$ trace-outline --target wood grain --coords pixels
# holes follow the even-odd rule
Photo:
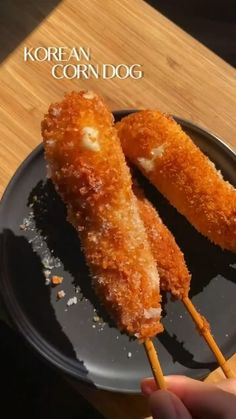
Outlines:
[[[236,148],[236,73],[234,69],[206,48],[141,0],[85,0],[68,0],[62,2],[4,61],[0,70],[1,105],[0,110],[1,126],[0,149],[0,196],[18,166],[40,141],[40,122],[50,103],[61,99],[65,91],[81,89],[92,89],[104,96],[112,110],[135,108],[156,108],[192,120],[223,138],[227,143]],[[143,64],[144,78],[137,80],[130,79],[122,80],[117,79],[107,80],[54,80],[51,75],[52,62],[23,62],[23,46],[33,47],[44,46],[82,46],[91,48],[92,56],[91,63],[131,64],[136,63]],[[142,419],[148,416],[146,403],[141,397],[119,395],[105,392],[89,391],[82,386],[79,390],[109,419]]]

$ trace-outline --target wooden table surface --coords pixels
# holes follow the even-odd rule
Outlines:
[[[64,92],[83,88],[92,89],[103,95],[112,110],[131,108],[156,108],[191,120],[221,137],[227,143],[236,149],[236,72],[233,68],[152,8],[141,0],[76,0],[61,1],[47,17],[3,62],[0,71],[1,106],[0,111],[1,125],[0,148],[0,196],[18,166],[40,141],[40,122],[50,103],[61,99]],[[23,62],[23,46],[31,47],[48,46],[90,47],[92,56],[91,64],[111,63],[116,65],[123,63],[130,65],[134,63],[142,64],[143,78],[136,80],[130,78],[123,80],[116,78],[109,80],[96,79],[84,80],[57,80],[52,78],[51,73],[52,62]],[[140,397],[130,397],[103,392],[92,394],[86,392],[86,397],[94,403],[108,419],[131,418],[139,419],[147,416],[146,406]]]

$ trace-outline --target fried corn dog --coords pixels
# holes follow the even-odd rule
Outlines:
[[[160,287],[162,291],[170,292],[175,299],[182,299],[189,294],[191,276],[186,265],[183,253],[178,246],[172,234],[164,224],[161,219],[158,213],[149,201],[145,197],[142,191],[134,184],[133,189],[138,201],[138,206],[141,218],[144,224],[153,256],[156,263],[160,279]]]
[[[143,173],[159,190],[181,214],[185,216],[194,227],[213,242],[225,249],[236,251],[236,190],[229,182],[225,182],[220,172],[216,170],[214,165],[199,149],[190,138],[172,118],[157,111],[148,110],[130,114],[117,124],[118,133],[124,153],[130,161],[139,167]]]
[[[68,219],[74,226],[79,234],[86,259],[91,272],[93,287],[111,316],[115,321],[120,330],[137,337],[142,341],[159,333],[163,328],[160,322],[161,309],[160,305],[159,278],[155,262],[152,255],[143,223],[139,214],[136,198],[132,190],[131,176],[114,127],[112,115],[99,97],[91,92],[74,92],[65,96],[62,102],[50,106],[49,110],[42,123],[42,133],[45,150],[45,156],[48,163],[51,178],[58,192],[67,206]]]

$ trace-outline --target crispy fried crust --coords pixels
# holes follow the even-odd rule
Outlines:
[[[166,226],[163,223],[158,213],[149,201],[145,197],[141,190],[135,185],[133,189],[138,200],[139,211],[146,230],[152,253],[156,262],[160,278],[160,284],[161,290],[170,292],[174,298],[182,299],[184,297],[188,296],[190,285],[191,276],[188,270],[185,262],[183,253],[178,246],[173,236]]]
[[[236,251],[236,190],[227,182],[223,180],[220,172],[216,170],[214,165],[200,150],[192,141],[188,135],[183,132],[181,128],[172,118],[155,111],[146,110],[132,114],[124,118],[117,125],[118,132],[124,153],[160,191],[180,213],[184,215],[197,230],[224,249]]]
[[[112,124],[114,119],[100,98],[93,94],[84,92],[74,93],[65,96],[62,102],[50,106],[49,110],[42,123],[42,133],[45,150],[45,156],[49,166],[50,175],[59,193],[67,206],[68,218],[77,230],[81,239],[83,249],[92,275],[92,279],[95,290],[120,329],[125,331],[129,334],[138,336],[141,340],[155,335],[164,329],[160,323],[160,306],[159,279],[155,263],[148,242],[146,233],[138,211],[137,202],[132,190],[130,174],[115,130]]]

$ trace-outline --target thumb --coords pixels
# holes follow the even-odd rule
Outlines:
[[[192,419],[192,417],[180,399],[174,394],[168,391],[163,390],[159,390],[151,394],[149,398],[149,405],[154,419]]]

